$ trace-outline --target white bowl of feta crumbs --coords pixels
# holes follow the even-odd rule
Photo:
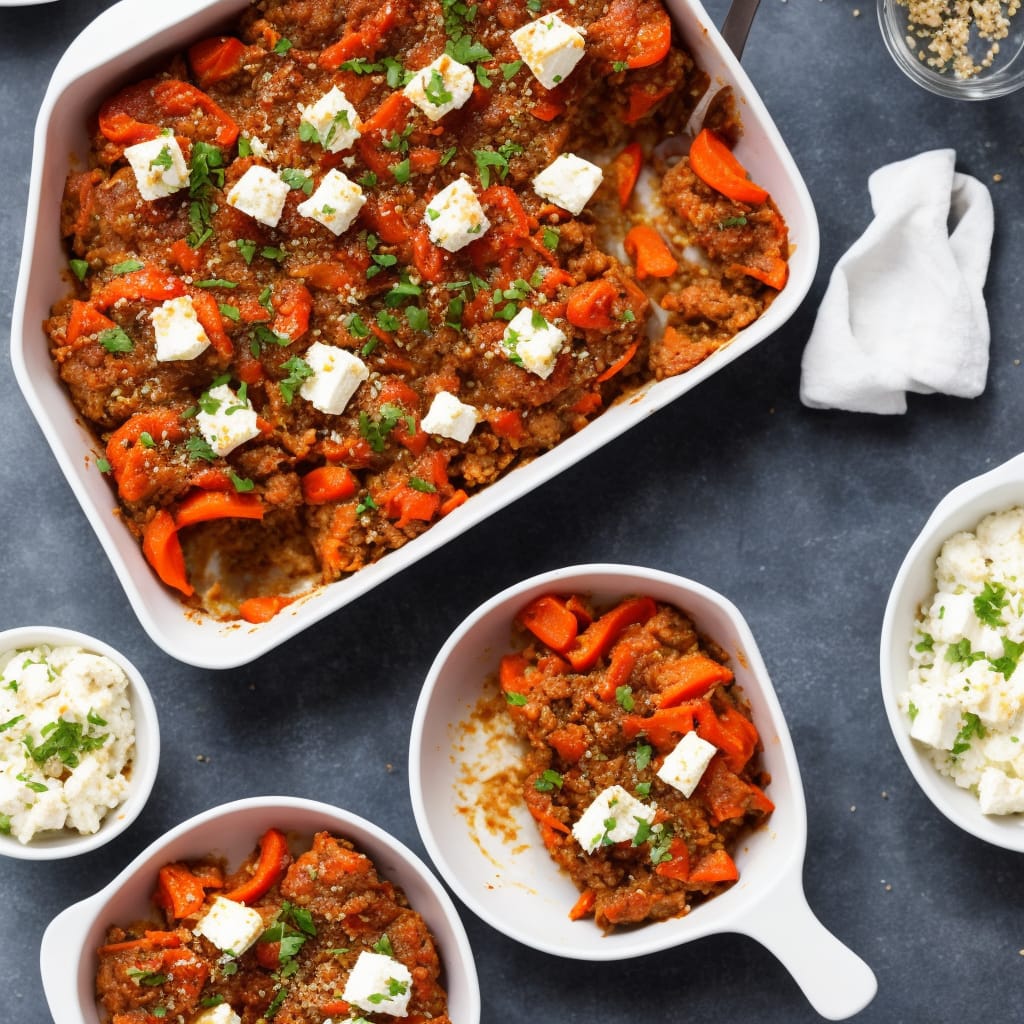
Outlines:
[[[859,1012],[875,996],[876,980],[869,966],[821,925],[807,904],[801,882],[806,840],[806,813],[798,764],[782,711],[753,636],[740,611],[723,596],[695,582],[662,571],[623,565],[597,564],[555,570],[515,584],[478,607],[449,637],[427,674],[411,730],[409,778],[413,809],[423,843],[442,877],[468,908],[497,930],[523,944],[549,954],[579,960],[613,962],[666,950],[715,933],[734,932],[752,937],[776,954],[820,1015],[838,1021]],[[512,630],[514,617],[530,602],[544,594],[586,595],[602,607],[635,594],[681,608],[726,654],[759,731],[775,809],[767,823],[746,836],[735,852],[740,879],[729,889],[683,916],[604,933],[592,920],[570,920],[569,911],[579,896],[571,879],[551,860],[514,781],[521,750],[514,734],[493,711],[494,679],[502,656],[514,649]],[[503,780],[513,780],[511,799]]]
[[[139,814],[153,787],[159,759],[159,730],[152,698],[138,670],[113,648],[94,638],[74,631],[49,627],[22,627],[0,632],[0,854],[21,859],[47,860],[73,856],[96,849],[124,831]]]
[[[914,777],[933,804],[953,823],[993,845],[1024,852],[1024,660],[1024,459],[1024,454],[954,489],[937,506],[908,553],[896,577],[887,606],[881,635],[880,670],[884,701],[894,737]]]

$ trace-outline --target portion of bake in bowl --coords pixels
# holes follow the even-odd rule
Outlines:
[[[77,631],[51,626],[17,627],[0,632],[0,855],[29,860],[61,859],[92,851],[120,835],[140,814],[152,792],[160,757],[159,725],[152,697],[138,669],[110,645]]]
[[[325,804],[285,796],[244,800],[214,808],[180,825],[147,849],[101,892],[61,913],[49,926],[43,938],[41,964],[46,994],[54,1019],[81,1024],[125,1023],[163,1018],[218,1022],[300,1019],[313,1024],[380,1013],[411,1018],[478,1022],[480,1009],[475,968],[467,939],[452,903],[425,866],[406,847],[364,819]]]
[[[86,146],[49,217],[48,227],[67,242],[46,280],[68,266],[70,281],[49,294],[45,327],[53,365],[43,386],[26,365],[18,375],[60,456],[78,439],[54,424],[39,387],[65,389],[91,433],[92,465],[67,467],[102,534],[113,532],[93,504],[117,499],[123,534],[111,546],[131,563],[132,601],[163,639],[186,630],[153,613],[176,598],[222,638],[258,625],[256,645],[270,643],[341,603],[587,453],[766,336],[792,312],[812,278],[818,239],[806,192],[774,131],[725,54],[711,45],[698,8],[678,7],[675,25],[661,4],[577,4],[570,15],[532,17],[517,3],[471,9],[407,4],[332,6],[307,24],[294,0],[267,0],[225,27],[239,5],[208,3],[163,35],[153,37],[146,72],[114,76],[65,115]],[[694,125],[688,123],[702,97],[716,95]]]
[[[713,933],[733,931],[753,936],[778,955],[822,1014],[839,1018],[859,1011],[874,995],[875,979],[866,965],[821,927],[806,905],[800,881],[807,828],[799,772],[783,717],[750,631],[732,603],[697,583],[658,570],[596,564],[555,571],[512,586],[477,609],[453,633],[431,666],[414,719],[410,755],[410,786],[420,834],[441,875],[470,909],[511,938],[554,955],[589,960],[616,960],[669,948]],[[536,627],[538,602],[560,605],[544,614],[543,631],[563,652],[515,621]]]
[[[1024,737],[1024,681],[1018,666],[1024,653],[1024,628],[1021,616],[1021,571],[1024,566],[1024,456],[1019,456],[953,489],[935,508],[908,552],[894,580],[884,617],[880,648],[880,675],[887,716],[898,746],[913,776],[937,809],[960,828],[995,845],[1024,852],[1024,760],[1018,752]]]

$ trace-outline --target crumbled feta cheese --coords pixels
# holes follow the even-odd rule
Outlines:
[[[479,419],[479,413],[475,407],[461,402],[457,397],[446,391],[442,391],[435,396],[427,413],[422,419],[421,426],[426,433],[438,435],[452,439],[464,444],[468,441]]]
[[[503,334],[502,343],[511,360],[545,380],[552,372],[566,340],[565,334],[546,320],[541,314],[524,305],[508,324]]]
[[[974,532],[963,531],[948,538],[935,562],[936,593],[924,605],[910,645],[911,668],[906,689],[898,700],[910,721],[910,737],[924,746],[935,767],[963,788],[975,791],[984,814],[1024,813],[1024,667],[1018,667],[1024,641],[1024,529],[1024,509],[1016,508],[985,517]]]
[[[615,785],[602,790],[571,829],[577,841],[589,854],[602,846],[633,840],[639,827],[639,818],[649,825],[653,822],[657,808],[639,801],[621,786]]]
[[[368,368],[359,358],[347,350],[315,341],[305,353],[304,360],[314,372],[301,383],[300,395],[322,412],[334,415],[341,414],[357,389],[369,376]]]
[[[271,169],[258,165],[252,165],[242,176],[229,191],[226,198],[229,204],[268,227],[276,227],[280,219],[290,187]]]
[[[392,957],[382,954],[363,951],[359,955],[343,989],[343,999],[362,1010],[371,1013],[383,1013],[398,1017],[407,1016],[409,1002],[411,997],[412,975],[404,964]]]
[[[9,819],[11,836],[27,844],[40,832],[68,828],[88,835],[97,831],[107,813],[124,799],[129,785],[125,772],[134,757],[135,729],[129,699],[129,680],[120,667],[104,656],[71,646],[51,647],[42,645],[30,649],[8,650],[0,655],[0,760],[0,813]],[[58,729],[72,737],[81,736],[83,749],[76,751],[78,765],[68,766],[55,754],[40,765],[29,754],[29,744],[38,751]]]
[[[316,139],[325,150],[332,153],[340,152],[352,146],[360,134],[358,112],[341,90],[334,86],[313,104],[301,109],[301,120],[306,129],[300,129],[303,138],[311,129],[316,135]]]
[[[689,798],[700,781],[706,769],[718,749],[692,731],[685,735],[666,757],[657,772],[658,778],[680,791],[685,797]]]
[[[544,16],[516,30],[510,37],[521,57],[541,84],[548,89],[553,89],[568,77],[584,54],[585,42],[583,34],[576,28],[568,24],[556,12]]]
[[[415,74],[403,90],[406,97],[413,103],[432,121],[437,121],[451,111],[462,107],[472,95],[475,79],[472,70],[445,53]]]
[[[202,404],[213,407],[209,409],[200,408],[195,417],[201,433],[218,456],[225,456],[245,442],[257,436],[260,432],[256,413],[247,398],[243,401],[228,384],[220,384],[206,392],[206,401]]]
[[[571,153],[563,153],[533,178],[533,188],[538,195],[575,215],[580,214],[599,187],[603,179],[603,172],[599,167]]]
[[[316,220],[338,236],[349,228],[359,213],[366,201],[360,186],[336,169],[331,169],[326,174],[314,193],[306,200],[298,205],[297,210],[303,216]]]
[[[247,138],[248,143],[251,154],[259,159],[267,160],[271,160],[271,151],[258,136],[254,135]]]
[[[156,341],[155,354],[157,361],[182,361],[197,358],[211,343],[197,316],[191,296],[184,295],[167,300],[153,310],[151,316]]]
[[[241,1018],[228,1003],[224,1002],[204,1009],[196,1016],[190,1018],[190,1024],[241,1024]]]
[[[430,239],[434,244],[454,253],[483,235],[490,228],[490,223],[471,185],[463,178],[458,178],[443,189],[430,201],[425,210],[424,221],[428,225]]]
[[[204,936],[219,949],[237,958],[253,945],[266,928],[259,912],[238,902],[219,896],[214,899],[211,906],[195,925],[194,932]]]
[[[171,195],[189,184],[190,176],[188,165],[174,134],[167,134],[125,148],[124,155],[134,172],[139,192],[144,200],[151,201]]]

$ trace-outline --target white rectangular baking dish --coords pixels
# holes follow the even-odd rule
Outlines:
[[[698,0],[666,0],[682,40],[715,85],[732,84],[745,130],[736,152],[758,182],[770,191],[788,223],[793,250],[788,284],[764,315],[726,346],[686,374],[649,385],[608,410],[578,434],[480,492],[413,541],[353,575],[326,586],[288,606],[269,622],[255,627],[240,621],[223,622],[190,610],[158,581],[126,527],[113,513],[116,502],[108,483],[92,464],[99,446],[81,422],[52,364],[43,325],[53,302],[68,289],[62,275],[67,264],[59,233],[60,202],[69,159],[83,161],[88,149],[87,124],[102,100],[123,83],[144,74],[147,64],[219,29],[247,6],[247,0],[177,0],[172,4],[155,4],[150,0],[120,0],[86,27],[58,63],[43,101],[36,126],[25,239],[12,319],[12,357],[16,378],[67,479],[106,552],[143,627],[158,646],[178,660],[205,668],[227,668],[246,664],[346,604],[549,479],[685,393],[772,334],[793,315],[813,281],[819,253],[818,225],[809,192],[777,129],[755,89]]]

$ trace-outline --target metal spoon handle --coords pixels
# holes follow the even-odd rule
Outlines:
[[[758,8],[760,0],[733,0],[724,20],[721,33],[725,41],[736,57],[740,60],[752,22]]]

